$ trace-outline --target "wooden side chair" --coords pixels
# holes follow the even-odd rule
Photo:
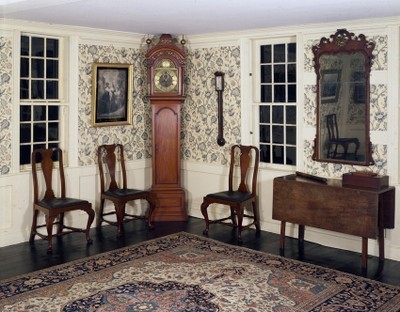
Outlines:
[[[111,145],[102,145],[98,147],[98,159],[101,193],[101,199],[97,227],[101,226],[102,222],[118,226],[117,235],[119,238],[122,234],[123,223],[139,219],[147,220],[148,227],[153,228],[151,221],[152,214],[154,210],[154,205],[150,196],[150,191],[127,188],[127,177],[124,156],[124,150],[122,144],[113,144]],[[147,215],[140,215],[128,214],[125,209],[126,203],[130,201],[139,200],[146,200],[149,204],[149,209]],[[115,207],[115,211],[108,212],[104,212],[105,199],[112,201]],[[116,222],[106,218],[110,215],[116,215]],[[122,177],[122,187],[118,187],[117,179]],[[106,186],[106,177],[110,179],[108,186]],[[117,172],[117,165],[119,165],[119,169]]]
[[[48,240],[48,253],[52,253],[53,226],[57,224],[57,236],[61,236],[73,232],[82,232],[86,233],[86,237],[87,243],[92,243],[90,236],[90,227],[94,219],[95,213],[91,206],[91,203],[85,200],[66,197],[62,150],[59,148],[51,148],[49,149],[38,149],[33,151],[31,160],[32,166],[32,172],[34,192],[33,213],[33,218],[29,243],[33,244],[35,235]],[[82,229],[65,225],[64,222],[64,213],[69,211],[82,210],[88,214],[88,220],[86,225],[86,229]],[[60,196],[56,197],[52,187],[52,181],[54,165],[54,161],[58,161],[60,189]],[[41,169],[43,174],[46,190],[45,190],[43,199],[39,200],[39,185],[37,171]],[[45,224],[37,224],[39,212],[42,212],[45,216]],[[36,231],[42,227],[46,227],[47,231],[47,235]],[[58,221],[54,221],[58,218]]]
[[[242,230],[251,226],[254,224],[258,233],[260,230],[260,225],[259,216],[256,198],[257,179],[259,162],[259,149],[253,146],[235,145],[231,149],[231,157],[229,173],[229,190],[220,192],[209,194],[204,197],[201,206],[201,211],[205,219],[206,227],[202,234],[207,235],[209,230],[209,224],[218,223],[228,225],[237,228],[237,241],[242,242],[241,234]],[[230,206],[230,216],[210,221],[208,216],[207,209],[210,204],[217,204]],[[252,205],[253,215],[249,215],[244,212],[244,208],[249,205]],[[233,188],[237,175],[238,170],[240,180],[237,188]],[[243,227],[242,223],[244,218],[248,218],[253,221]]]

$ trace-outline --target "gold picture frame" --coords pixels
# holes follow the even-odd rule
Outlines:
[[[92,127],[105,126],[126,125],[131,124],[131,104],[132,100],[133,64],[128,64],[94,63],[92,67]]]

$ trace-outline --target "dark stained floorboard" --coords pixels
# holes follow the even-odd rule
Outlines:
[[[38,270],[115,249],[158,237],[181,231],[201,235],[204,228],[204,220],[190,217],[188,222],[157,222],[154,230],[148,230],[143,221],[136,221],[125,224],[123,236],[118,240],[116,236],[116,226],[104,226],[100,229],[92,229],[91,233],[94,243],[87,246],[83,234],[75,233],[54,240],[53,247],[53,254],[49,255],[46,253],[47,247],[47,242],[42,240],[36,240],[32,246],[27,242],[0,248],[0,279],[6,278]],[[359,253],[332,248],[309,242],[305,242],[303,256],[299,255],[297,239],[286,238],[285,257],[291,258],[357,275],[362,275],[361,268],[361,257]],[[279,255],[279,235],[263,231],[257,234],[255,230],[249,229],[242,232],[243,242],[242,246],[248,248],[277,255]],[[400,261],[386,260],[383,270],[379,270],[379,262],[377,257],[370,256],[368,260],[368,268],[367,277],[389,284],[400,285]],[[217,224],[210,225],[209,237],[222,242],[237,245],[235,231],[230,227]]]

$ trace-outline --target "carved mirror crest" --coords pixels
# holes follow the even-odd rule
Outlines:
[[[370,75],[373,50],[375,46],[374,42],[366,40],[365,36],[361,33],[358,37],[344,29],[340,29],[328,38],[323,37],[318,45],[312,47],[317,78],[317,129],[314,147],[313,160],[328,162],[343,163],[367,166],[373,164],[370,137]]]

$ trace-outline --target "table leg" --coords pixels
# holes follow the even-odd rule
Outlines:
[[[379,238],[378,236],[379,252],[379,261],[382,262],[384,261],[384,219],[385,219],[384,215],[384,211],[383,207],[380,207],[379,212],[378,228],[378,232]]]
[[[280,255],[283,256],[284,256],[285,242],[285,231],[286,223],[285,221],[281,221],[280,238]]]
[[[300,261],[303,257],[304,253],[304,242],[305,226],[303,225],[299,225],[298,230],[298,245],[299,255]]]
[[[385,256],[384,257],[385,252],[384,241],[384,230],[383,226],[379,226],[379,235],[378,239],[379,253],[379,267],[381,271],[383,269]]]
[[[362,237],[362,265],[361,270],[362,268],[362,274],[365,275],[367,271],[368,252],[368,238]]]

